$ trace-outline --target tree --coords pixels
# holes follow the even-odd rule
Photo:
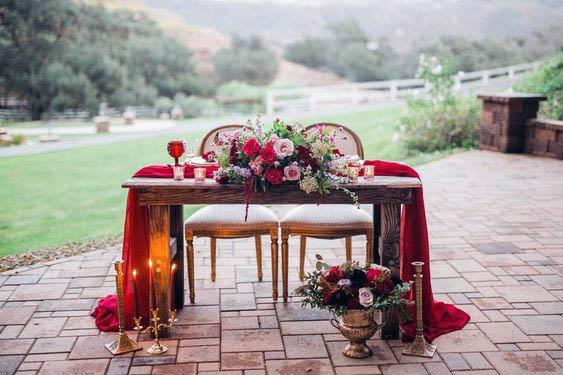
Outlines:
[[[175,41],[163,35],[153,22],[142,15],[121,11],[114,14],[99,6],[91,6],[69,0],[4,0],[0,8],[0,82],[4,91],[27,101],[33,120],[45,115],[67,109],[85,109],[94,115],[102,100],[114,106],[141,104],[152,105],[158,96],[173,97],[176,93],[197,94],[209,91],[195,74],[190,51]]]
[[[232,46],[228,49],[220,49],[214,58],[214,64],[215,72],[220,81],[228,81],[237,80],[256,85],[264,85],[270,83],[275,77],[278,71],[278,64],[276,56],[274,52],[266,47],[260,38],[256,37],[252,37],[245,39],[234,35],[232,39]]]
[[[319,68],[327,65],[328,63],[327,49],[329,48],[329,44],[326,40],[318,38],[307,38],[290,44],[285,48],[284,57],[288,60],[313,68]]]

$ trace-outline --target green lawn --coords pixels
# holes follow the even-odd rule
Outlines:
[[[142,166],[153,163],[171,162],[164,148],[169,137],[158,136],[152,138],[35,155],[0,158],[0,256],[77,241],[118,234],[122,229],[126,193],[119,185]],[[304,124],[322,121],[346,124],[358,132],[364,143],[367,158],[378,158],[390,160],[405,160],[414,164],[424,160],[420,158],[405,159],[404,151],[392,141],[393,134],[397,132],[399,116],[402,108],[394,107],[365,112],[299,119]],[[189,133],[187,124],[186,138],[202,137],[197,133]]]

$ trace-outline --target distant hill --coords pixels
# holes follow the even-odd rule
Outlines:
[[[219,49],[230,47],[230,36],[222,33],[210,27],[190,24],[181,16],[171,9],[158,8],[149,3],[145,4],[140,0],[86,0],[91,4],[99,4],[113,10],[125,9],[131,11],[143,13],[156,22],[165,33],[179,41],[193,51],[197,71],[203,75],[210,75],[213,71],[213,57]],[[293,84],[301,86],[322,85],[346,82],[346,80],[332,73],[318,71],[280,58],[281,53],[277,53],[280,62],[279,71],[274,83],[279,84]]]
[[[281,45],[307,35],[316,35],[324,33],[326,23],[354,17],[373,38],[388,37],[397,51],[403,51],[409,48],[413,42],[431,40],[446,35],[458,35],[476,39],[488,38],[499,39],[515,36],[526,37],[536,30],[545,30],[552,26],[560,29],[563,11],[563,0],[516,0],[502,1],[468,0],[303,0],[284,1],[276,0],[225,0],[221,1],[199,0],[138,0],[152,8],[166,9],[183,18],[190,24],[213,28],[227,35],[235,32],[243,35],[252,34],[259,34],[265,37],[272,43]]]

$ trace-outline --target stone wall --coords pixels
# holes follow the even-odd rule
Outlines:
[[[525,147],[524,152],[536,155],[554,157],[559,159],[563,159],[563,121],[550,120],[533,118],[528,120],[526,123],[525,140]]]

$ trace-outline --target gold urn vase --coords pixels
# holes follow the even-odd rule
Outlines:
[[[340,320],[334,319],[331,320],[331,324],[340,331],[343,336],[347,338],[351,342],[343,349],[343,354],[348,357],[357,359],[366,358],[372,355],[373,353],[369,346],[366,343],[378,330],[381,326],[376,321],[374,317],[374,311],[356,310],[349,310],[344,314],[343,314]]]

